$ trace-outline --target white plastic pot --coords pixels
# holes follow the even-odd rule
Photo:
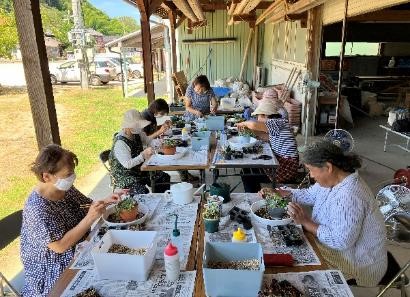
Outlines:
[[[193,186],[191,183],[183,182],[182,183],[178,183],[173,185],[172,184],[169,191],[168,189],[165,193],[169,195],[173,202],[179,205],[183,205],[191,203],[193,200]]]

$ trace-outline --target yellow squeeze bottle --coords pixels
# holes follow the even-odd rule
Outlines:
[[[233,242],[242,243],[246,242],[246,234],[243,229],[239,228],[237,230],[233,232],[232,241]]]

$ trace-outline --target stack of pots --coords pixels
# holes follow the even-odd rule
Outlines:
[[[288,113],[289,124],[292,126],[298,126],[300,125],[301,117],[302,106],[301,102],[298,101],[292,98],[290,98],[285,102],[284,106]]]

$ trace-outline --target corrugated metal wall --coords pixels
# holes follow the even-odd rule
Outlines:
[[[348,5],[348,16],[354,16],[374,11],[383,9],[388,7],[410,2],[407,0],[374,0],[370,1],[358,0],[349,0]],[[334,23],[342,20],[344,15],[345,7],[345,0],[329,0],[324,3],[323,18],[323,24],[325,25]]]
[[[229,19],[226,11],[219,10],[213,13],[206,13],[206,17],[208,21],[208,26],[194,30],[191,35],[186,28],[186,21],[177,29],[178,61],[179,69],[185,71],[188,79],[193,79],[196,75],[203,74],[207,75],[212,85],[216,79],[231,77],[238,77],[239,75],[250,30],[248,23],[244,22],[237,25],[226,26]],[[220,44],[186,44],[182,42],[185,39],[196,39],[223,38],[225,37],[233,37],[237,39],[234,43]],[[245,72],[244,79],[249,82],[252,82],[253,70],[253,50],[251,45],[247,62],[245,66]]]
[[[306,28],[301,28],[299,20],[294,22],[281,22],[277,24],[265,24],[264,31],[264,35],[262,47],[261,63],[267,70],[267,84],[276,84],[282,82],[274,81],[272,74],[272,64],[273,60],[279,60],[288,61],[305,64],[306,44],[306,36],[307,32]],[[285,44],[287,35],[288,45]]]

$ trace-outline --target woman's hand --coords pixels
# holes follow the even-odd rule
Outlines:
[[[213,115],[214,114],[217,112],[217,105],[211,105],[210,111]]]
[[[248,128],[246,120],[245,122],[237,123],[234,125],[239,129],[237,130],[242,130],[246,128]]]
[[[89,220],[93,222],[97,219],[104,213],[106,206],[105,202],[101,200],[102,201],[97,201],[92,203],[90,207],[86,216]]]
[[[272,189],[274,188],[262,188],[258,193],[260,197],[264,198],[266,196],[264,195],[276,193],[280,195],[282,197],[286,197],[292,194],[290,193],[292,192],[285,190],[284,190],[280,188]]]
[[[119,190],[121,191],[117,191],[117,192],[110,195],[104,199],[103,198],[102,202],[103,200],[107,207],[107,205],[116,203],[120,201],[121,199],[121,195],[125,194],[129,191],[127,190]]]
[[[197,110],[196,110],[195,114],[199,117],[203,117],[203,113],[201,111]]]
[[[142,154],[144,158],[144,160],[146,160],[150,158],[153,154],[153,149],[150,147],[146,148],[142,153]]]
[[[170,126],[164,123],[160,128],[158,131],[159,136],[160,135],[164,133],[169,130],[170,127],[168,127]]]
[[[304,210],[299,204],[292,202],[291,201],[288,205],[288,210],[287,212],[291,218],[295,221],[296,224],[300,224],[303,225],[312,220],[308,217]]]

